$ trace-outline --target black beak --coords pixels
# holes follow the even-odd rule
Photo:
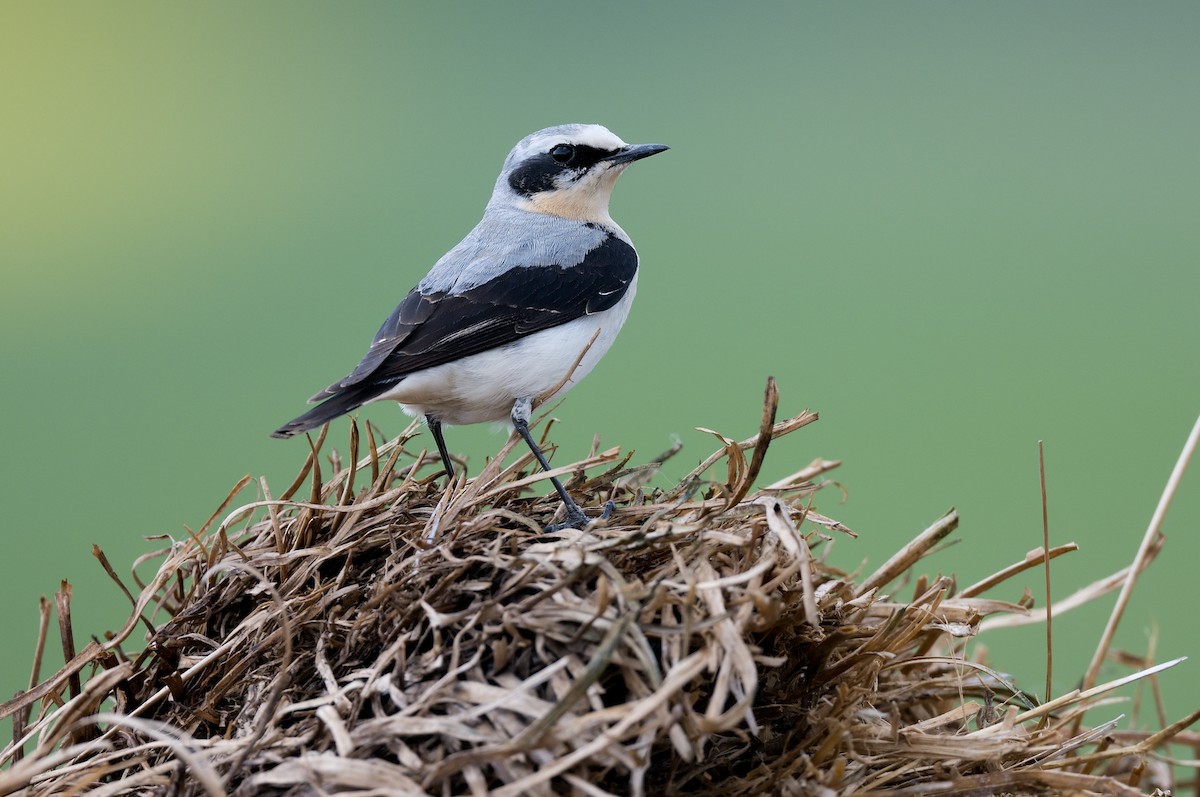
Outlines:
[[[668,146],[660,144],[643,144],[641,145],[630,145],[625,147],[604,159],[606,161],[613,164],[625,164],[651,156],[669,150]]]

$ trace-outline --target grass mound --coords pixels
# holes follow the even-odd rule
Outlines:
[[[369,426],[363,441],[354,428],[347,460],[321,454],[324,432],[296,481],[276,499],[261,481],[259,499],[221,517],[250,480],[240,483],[205,528],[138,562],[161,559],[123,628],[74,651],[67,588],[57,606],[68,665],[0,708],[13,721],[13,741],[0,754],[0,794],[183,795],[504,795],[709,794],[713,795],[1138,794],[1173,785],[1162,755],[1169,741],[1197,745],[1187,717],[1155,735],[1121,732],[1113,722],[1083,722],[1113,687],[1171,666],[1171,662],[1043,703],[964,653],[965,641],[987,628],[985,617],[1031,616],[1030,606],[981,596],[1014,575],[1042,565],[1043,549],[964,590],[949,577],[914,577],[912,567],[959,523],[952,511],[868,576],[856,579],[823,561],[824,546],[853,532],[815,509],[836,462],[818,459],[772,485],[753,487],[771,441],[817,420],[809,411],[777,423],[775,385],[769,382],[759,434],[741,442],[718,435],[721,447],[671,490],[647,487],[663,458],[634,468],[615,448],[555,470],[585,508],[616,501],[614,517],[585,530],[543,531],[560,506],[527,454],[505,466],[513,441],[475,476],[445,489],[434,458],[410,448],[418,426],[379,446]],[[886,590],[902,576],[915,588],[909,601]],[[1105,580],[1092,595],[1120,584]]]

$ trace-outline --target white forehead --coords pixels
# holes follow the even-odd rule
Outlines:
[[[563,143],[588,146],[606,150],[612,150],[628,145],[623,140],[603,126],[595,124],[567,124],[542,129],[523,138],[513,149],[504,163],[506,169],[536,154],[547,152],[555,145]]]

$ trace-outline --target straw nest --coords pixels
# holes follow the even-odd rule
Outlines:
[[[321,453],[323,432],[298,479],[276,499],[260,480],[260,500],[225,514],[250,479],[241,482],[205,527],[138,561],[162,560],[132,601],[135,608],[126,626],[75,651],[66,584],[56,600],[67,665],[16,699],[0,706],[0,716],[11,717],[15,739],[0,754],[0,794],[185,795],[543,795],[560,794],[881,795],[1031,793],[1140,794],[1171,783],[1161,756],[1168,741],[1197,745],[1187,717],[1155,734],[1118,731],[1114,722],[1084,723],[1084,712],[1101,705],[1110,683],[1041,703],[963,651],[991,615],[1031,619],[1029,605],[979,597],[1013,575],[1042,566],[1043,550],[965,590],[950,577],[913,577],[910,568],[958,525],[954,512],[942,517],[872,574],[857,580],[823,560],[831,540],[855,535],[815,509],[836,462],[818,459],[782,481],[752,489],[770,442],[817,419],[809,411],[777,423],[775,385],[769,382],[759,434],[741,442],[718,435],[721,447],[672,489],[647,487],[663,458],[634,468],[613,448],[556,470],[585,507],[616,501],[615,516],[584,531],[543,532],[560,507],[528,455],[504,465],[513,441],[476,475],[445,488],[435,458],[412,449],[415,425],[385,445],[353,432],[347,460]],[[911,601],[884,590],[904,576]],[[44,600],[39,661],[52,611]],[[1167,663],[1122,680],[1151,676]]]

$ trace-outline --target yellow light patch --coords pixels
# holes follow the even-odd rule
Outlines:
[[[614,185],[621,169],[613,169],[595,179],[588,179],[569,188],[540,192],[524,200],[523,207],[528,210],[574,220],[600,222],[611,221],[608,208],[609,202]]]

